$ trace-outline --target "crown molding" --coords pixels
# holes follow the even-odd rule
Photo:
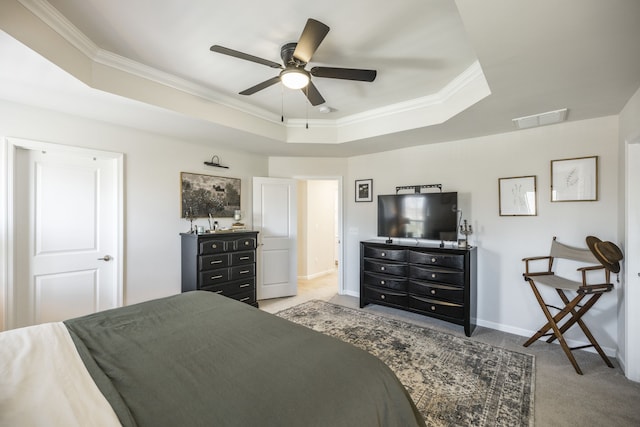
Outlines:
[[[99,50],[98,46],[76,27],[56,9],[44,0],[18,0],[23,6],[46,24],[90,59],[95,60]]]

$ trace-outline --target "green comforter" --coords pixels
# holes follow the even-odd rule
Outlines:
[[[389,368],[373,356],[351,345],[295,324],[242,303],[209,292],[195,291],[65,321],[84,362],[97,385],[109,401],[124,426],[392,426],[407,427],[425,424],[406,391]]]

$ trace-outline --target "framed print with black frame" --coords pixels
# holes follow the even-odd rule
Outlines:
[[[181,172],[181,217],[186,218],[205,218],[211,216],[220,218],[225,217],[233,217],[236,210],[240,210],[241,192],[241,179],[237,178],[222,177],[193,173]]]
[[[522,176],[520,177],[499,178],[499,216],[533,216],[537,215],[536,176]]]
[[[355,202],[372,202],[373,198],[372,197],[372,179],[366,179],[362,180],[355,180]]]
[[[598,156],[576,158],[555,160],[551,160],[551,202],[568,201],[597,201],[598,197]]]

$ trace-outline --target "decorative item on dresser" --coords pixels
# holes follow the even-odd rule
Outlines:
[[[258,307],[256,295],[256,259],[257,231],[230,231],[225,232],[202,234],[181,233],[181,244],[182,292],[197,290],[211,291],[240,301]]]
[[[459,248],[445,248],[426,243],[404,244],[399,243],[387,244],[376,241],[365,241],[360,244],[361,251],[360,280],[360,308],[370,303],[388,306],[429,316],[464,326],[465,335],[470,337],[475,327],[476,315],[476,288],[477,252],[475,247]]]

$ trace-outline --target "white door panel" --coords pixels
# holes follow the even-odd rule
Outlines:
[[[96,242],[98,194],[98,171],[94,168],[76,168],[69,170],[64,165],[43,163],[39,160],[35,165],[36,170],[35,197],[35,219],[36,255],[67,251],[96,250]],[[57,191],[64,188],[66,191]]]
[[[52,274],[37,276],[35,278],[34,301],[35,323],[53,322],[68,318],[80,316],[98,311],[98,296],[97,269],[77,272],[67,272],[59,274]]]
[[[13,320],[9,327],[19,327],[46,322],[59,321],[122,305],[119,254],[121,245],[119,229],[120,189],[118,160],[111,155],[101,157],[99,152],[84,150],[69,150],[46,144],[47,150],[17,147],[15,151],[15,183],[16,193],[14,209],[16,227],[15,268],[13,288]]]
[[[260,244],[258,251],[258,278],[257,291],[258,299],[265,299],[283,297],[297,294],[297,256],[296,245],[297,241],[296,200],[296,180],[289,179],[256,177],[253,181],[253,221],[254,229],[258,231]]]

